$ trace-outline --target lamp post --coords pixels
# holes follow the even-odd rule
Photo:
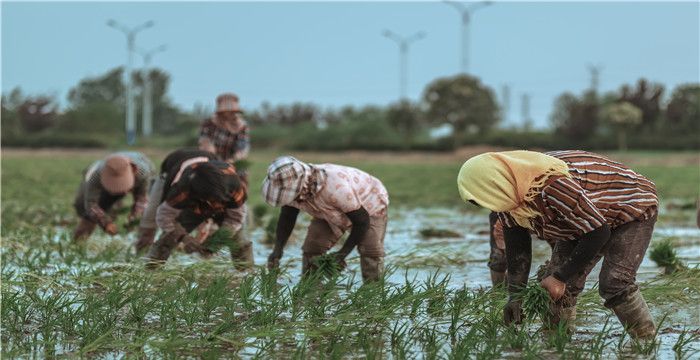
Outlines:
[[[467,74],[469,66],[468,52],[469,50],[469,24],[473,13],[477,10],[485,7],[491,5],[491,1],[482,1],[468,6],[462,3],[446,0],[445,3],[454,7],[461,15],[461,72]]]
[[[112,19],[107,21],[107,25],[124,33],[127,38],[127,54],[126,75],[127,79],[126,86],[126,108],[126,128],[127,144],[130,145],[134,144],[136,136],[136,130],[135,111],[133,95],[133,85],[131,76],[131,72],[133,61],[133,55],[135,48],[135,37],[137,33],[153,26],[154,22],[150,20],[140,25],[133,28],[129,28]]]
[[[407,90],[408,68],[407,70],[408,53],[410,44],[423,38],[427,35],[423,31],[416,33],[409,37],[403,37],[389,30],[384,30],[382,35],[394,41],[398,44],[400,53],[400,100],[406,99],[407,95]]]
[[[144,84],[144,86],[142,116],[142,135],[149,138],[152,134],[152,83],[149,75],[150,69],[150,65],[153,55],[159,52],[163,52],[167,49],[167,45],[161,45],[148,51],[138,50],[139,54],[142,56],[144,63],[144,67],[142,71],[142,77]]]

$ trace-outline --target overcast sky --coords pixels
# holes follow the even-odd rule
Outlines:
[[[408,97],[419,100],[425,85],[435,78],[458,74],[460,57],[460,19],[455,9],[441,2],[229,2],[190,3],[182,2],[120,2],[26,3],[2,1],[2,90],[4,94],[19,85],[25,93],[47,93],[56,95],[64,103],[69,89],[84,77],[97,75],[126,62],[126,36],[105,24],[110,17],[131,27],[152,19],[156,26],[137,35],[137,45],[149,49],[165,43],[169,50],[154,57],[154,64],[172,75],[170,94],[174,102],[189,111],[196,103],[211,105],[218,92],[233,91],[239,94],[244,108],[255,108],[264,100],[274,104],[304,101],[330,107],[372,104],[384,105],[396,100],[399,94],[398,46],[380,34],[384,28],[406,35],[425,30],[427,37],[410,46]],[[531,98],[531,114],[538,126],[547,126],[555,97],[565,91],[581,92],[590,85],[589,65],[601,65],[600,90],[614,90],[643,76],[671,88],[682,83],[699,81],[700,3],[694,2],[587,2],[497,2],[474,13],[471,25],[470,70],[501,97],[503,85],[511,86],[509,122],[520,122],[521,94],[528,93]]]

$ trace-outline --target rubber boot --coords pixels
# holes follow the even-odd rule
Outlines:
[[[182,237],[182,233],[174,231],[162,235],[158,241],[151,247],[147,256],[148,260],[146,267],[149,269],[154,269],[159,267],[165,263],[169,257],[173,248],[177,246],[180,237]]]
[[[82,218],[81,217],[80,221],[73,234],[73,242],[77,242],[86,240],[92,233],[96,227],[96,223],[86,219]]]
[[[640,291],[636,291],[628,295],[626,300],[622,303],[611,308],[627,331],[634,339],[651,339],[655,336],[656,330],[654,322],[647,305]]]
[[[252,242],[245,240],[247,241],[240,242],[231,247],[231,258],[233,262],[236,269],[240,271],[248,270],[253,268],[254,263]]]
[[[493,287],[504,285],[506,280],[506,272],[500,272],[492,270],[490,270],[491,279]]]
[[[360,256],[361,266],[361,270],[364,282],[370,282],[379,280],[382,276],[384,268],[384,261],[383,257],[376,257]]]
[[[137,254],[139,254],[150,248],[154,241],[155,235],[157,229],[151,228],[139,227],[138,232],[138,236],[137,240],[134,245],[136,250]]]

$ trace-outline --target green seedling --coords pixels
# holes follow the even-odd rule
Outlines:
[[[275,243],[276,239],[276,231],[278,219],[278,216],[272,216],[268,221],[265,227],[265,235],[263,241],[264,245],[265,244],[271,245]]]
[[[451,230],[445,229],[434,228],[430,228],[420,229],[420,235],[425,238],[459,238],[463,236],[461,234]]]
[[[263,219],[267,213],[268,211],[268,206],[264,204],[258,204],[254,206],[252,210],[253,216],[254,221],[256,225],[260,225],[263,223]]]
[[[209,236],[206,240],[202,245],[204,247],[208,250],[212,252],[216,252],[225,246],[231,245],[233,237],[233,233],[230,229],[222,227]]]
[[[252,163],[248,160],[238,160],[234,162],[234,166],[237,172],[243,172],[247,171],[250,167]]]
[[[316,268],[316,271],[325,276],[331,278],[335,277],[339,275],[342,269],[336,258],[333,254],[324,254],[313,259],[313,262]]]
[[[667,238],[654,244],[650,252],[650,258],[660,267],[664,267],[666,275],[679,271],[687,269],[685,265],[677,256],[672,240]]]
[[[522,301],[522,310],[527,319],[533,319],[538,318],[544,321],[549,315],[552,301],[547,290],[542,287],[536,282],[530,282],[528,285],[520,294]]]

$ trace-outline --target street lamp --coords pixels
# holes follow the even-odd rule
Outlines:
[[[151,61],[154,54],[165,51],[168,47],[165,45],[161,45],[148,51],[141,49],[137,50],[142,57],[144,62],[144,67],[142,71],[142,77],[144,85],[142,117],[142,135],[149,138],[152,134],[152,86],[149,74]]]
[[[127,144],[131,145],[135,142],[136,132],[135,109],[133,100],[131,72],[133,60],[133,55],[135,47],[135,37],[137,33],[153,26],[155,22],[149,21],[133,28],[129,28],[112,19],[107,21],[107,25],[118,30],[123,32],[127,38],[127,61],[126,70],[127,84],[126,95],[127,99],[126,122],[126,126]]]
[[[400,55],[400,99],[402,100],[407,97],[407,77],[408,79],[407,61],[409,45],[414,42],[424,38],[427,34],[425,32],[421,31],[409,37],[403,37],[389,30],[384,30],[382,34],[386,37],[394,41],[399,45]]]
[[[468,31],[470,18],[476,10],[483,8],[492,4],[492,1],[482,1],[468,6],[462,3],[446,0],[445,3],[454,7],[461,15],[461,24],[462,30],[461,37],[461,69],[462,73],[468,73],[469,62],[468,59],[468,47],[469,35]]]

